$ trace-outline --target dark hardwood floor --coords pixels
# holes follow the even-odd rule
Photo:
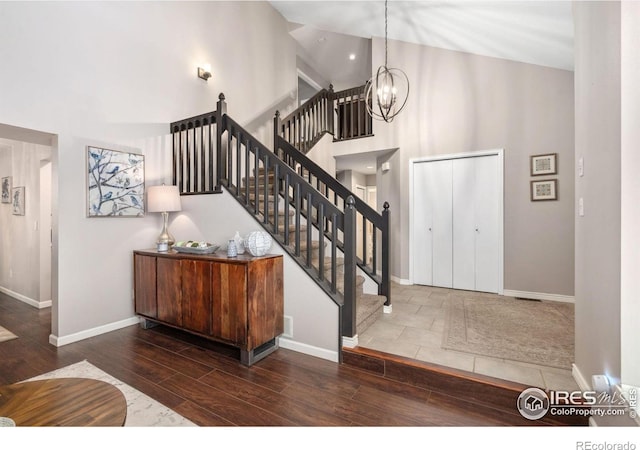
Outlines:
[[[133,326],[57,348],[47,343],[50,332],[50,309],[38,310],[0,293],[0,324],[20,337],[0,344],[0,385],[21,381],[86,359],[92,364],[153,398],[201,426],[464,426],[549,425],[543,422],[532,422],[521,417],[516,410],[508,412],[472,400],[464,401],[443,391],[430,390],[408,382],[402,382],[347,364],[341,365],[281,348],[249,369],[240,364],[235,350],[164,327],[146,330]]]

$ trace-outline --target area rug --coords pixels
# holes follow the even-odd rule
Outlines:
[[[5,328],[1,326],[0,327],[0,342],[8,341],[9,340],[15,339],[18,337],[17,336]]]
[[[28,381],[56,378],[86,378],[104,381],[116,386],[124,395],[127,403],[127,415],[124,427],[171,427],[196,426],[194,423],[139,391],[106,373],[85,360],[75,364],[29,379]]]
[[[530,301],[505,297],[497,299],[474,296],[469,298],[459,297],[451,297],[447,313],[442,345],[444,349],[456,350],[491,357],[519,361],[570,370],[574,359],[574,306],[569,303]]]

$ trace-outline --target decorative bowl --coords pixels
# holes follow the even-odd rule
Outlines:
[[[266,232],[262,231],[255,231],[248,234],[244,242],[245,249],[248,250],[251,255],[256,256],[262,256],[266,254],[271,247],[272,243],[272,238],[270,234]]]
[[[181,241],[174,244],[173,249],[178,252],[182,253],[199,254],[208,254],[215,253],[220,247],[220,245],[206,242],[194,241]]]

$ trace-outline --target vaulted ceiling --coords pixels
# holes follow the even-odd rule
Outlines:
[[[388,38],[396,40],[568,70],[573,70],[573,32],[572,2],[567,0],[553,1],[484,1],[480,0],[414,1],[389,0],[388,5]],[[319,1],[315,0],[285,1],[274,0],[270,2],[290,23],[291,34],[297,42],[299,55],[326,80],[341,88],[363,84],[371,75],[371,57],[370,38],[385,36],[384,0],[352,1]],[[373,174],[371,168],[376,159],[371,155],[362,155],[351,160],[337,160],[338,169],[351,169]]]
[[[573,29],[572,6],[570,1],[483,1],[479,0],[425,1],[398,1],[390,0],[388,6],[388,38],[409,42],[569,70],[573,70]],[[384,0],[364,1],[270,1],[273,5],[288,21],[326,31],[368,39],[373,36],[384,37]]]

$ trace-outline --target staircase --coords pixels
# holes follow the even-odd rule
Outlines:
[[[343,337],[355,338],[382,314],[383,306],[390,306],[389,250],[389,207],[387,203],[380,215],[297,149],[284,136],[285,128],[277,112],[274,121],[274,142],[273,151],[257,140],[227,114],[225,97],[221,94],[215,111],[172,123],[170,127],[173,140],[173,178],[182,195],[218,194],[225,189],[255,218],[339,307],[340,343]],[[315,105],[304,104],[301,110],[314,111],[325,118],[324,123],[334,120],[333,112],[337,111],[335,94],[317,97],[319,103]],[[309,127],[319,116],[310,121],[300,119],[294,127],[298,144],[317,139],[317,133],[331,132],[331,128]],[[367,255],[366,240],[356,239],[356,221],[361,221],[363,230],[370,224],[374,230],[372,255]],[[377,294],[364,293],[364,286],[367,278],[377,285]],[[297,114],[301,118],[309,115]]]
[[[381,295],[364,293],[365,276],[357,274],[355,281],[356,325],[357,333],[362,333],[383,314],[383,308],[387,298]],[[242,185],[244,189],[248,188],[250,192],[249,198],[251,205],[255,205],[255,191],[257,186],[258,192],[264,192],[265,188],[274,183],[274,172],[265,175],[265,170],[259,170],[257,175],[242,179]],[[306,223],[296,227],[295,221],[290,219],[295,215],[295,209],[290,209],[288,213],[290,220],[285,221],[283,209],[281,212],[277,228],[277,235],[284,236],[286,226],[290,235],[299,230],[300,234],[306,234],[308,228]],[[336,261],[336,290],[340,295],[344,295],[344,258],[338,257]],[[311,240],[311,261],[318,261],[320,256],[320,244],[318,240]],[[332,279],[332,269],[331,258],[325,258],[324,269],[324,279]],[[301,242],[300,251],[302,260],[306,260],[308,248],[305,240]],[[270,210],[274,208],[275,196],[269,195],[266,200],[270,205]],[[265,196],[258,195],[259,202],[264,202]],[[295,252],[295,247],[287,246],[290,253]],[[314,263],[313,267],[319,271],[318,263]],[[273,226],[274,222],[272,219],[269,223]]]

